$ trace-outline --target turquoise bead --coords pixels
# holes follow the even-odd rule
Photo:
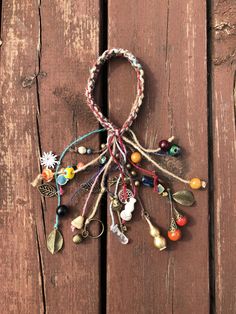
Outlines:
[[[66,179],[64,175],[60,174],[57,178],[57,183],[60,185],[65,185],[68,181],[67,177]]]
[[[177,144],[176,146],[175,144],[171,146],[168,152],[170,154],[168,155],[174,156],[175,156],[175,157],[180,155],[181,153],[181,149]]]

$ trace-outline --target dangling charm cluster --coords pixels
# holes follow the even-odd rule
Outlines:
[[[153,224],[150,214],[144,207],[138,193],[141,188],[152,189],[154,194],[166,199],[170,205],[170,220],[167,226],[166,234],[169,240],[174,241],[180,240],[182,235],[182,228],[188,223],[186,215],[177,208],[176,204],[191,206],[195,202],[193,192],[186,190],[172,192],[165,181],[160,179],[159,175],[165,175],[188,185],[193,189],[206,188],[206,183],[197,177],[187,180],[178,176],[165,168],[157,161],[156,157],[178,158],[181,154],[181,147],[176,144],[173,137],[161,140],[158,147],[153,149],[143,147],[138,140],[134,132],[130,129],[133,122],[136,118],[144,96],[144,73],[142,67],[135,57],[127,50],[114,48],[106,51],[99,57],[91,70],[86,90],[87,104],[103,128],[92,131],[80,137],[68,145],[61,154],[57,156],[51,151],[42,155],[40,162],[43,168],[41,172],[32,183],[38,190],[43,197],[57,198],[56,215],[54,227],[48,237],[47,244],[48,249],[53,255],[63,248],[63,237],[60,229],[60,220],[65,217],[75,201],[79,202],[81,194],[86,194],[86,200],[78,210],[78,215],[71,220],[72,239],[77,246],[88,237],[96,239],[100,237],[104,231],[103,222],[96,218],[102,198],[105,192],[109,197],[110,231],[118,240],[121,244],[125,245],[129,243],[128,231],[134,216],[139,212],[149,228],[150,235],[153,239],[154,246],[161,251],[166,249],[167,241],[158,227]],[[128,118],[120,129],[102,114],[94,99],[95,83],[102,65],[112,57],[123,57],[127,59],[135,70],[137,78],[137,95]],[[81,145],[87,138],[102,132],[107,132],[107,141],[98,149]],[[62,203],[63,194],[67,192],[66,184],[73,181],[77,187],[67,203]],[[78,155],[78,162],[71,165],[63,164],[64,156],[69,153]],[[75,180],[84,171],[92,173],[86,182]],[[100,224],[100,230],[97,234],[92,231],[93,225]],[[81,155],[88,156],[89,162],[83,163],[80,159]],[[147,161],[150,165],[146,168]]]

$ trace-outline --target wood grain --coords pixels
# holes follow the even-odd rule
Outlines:
[[[236,258],[235,251],[236,247],[235,242],[236,233],[235,229],[236,219],[236,210],[235,199],[236,193],[235,150],[236,136],[235,132],[236,78],[236,10],[236,6],[235,1],[212,1],[212,46],[213,50],[212,61],[212,101],[213,142],[214,188],[215,231],[214,229],[215,247],[215,274],[216,284],[215,288],[216,304],[216,313],[235,313],[236,309],[236,294],[235,283],[236,279],[235,268]]]
[[[11,0],[3,2],[1,36],[3,43],[1,47],[1,97],[0,120],[1,130],[0,139],[1,147],[0,166],[1,170],[0,187],[0,227],[1,242],[0,249],[1,271],[0,277],[1,283],[1,294],[0,305],[1,313],[44,313],[44,307],[43,284],[41,274],[40,255],[38,249],[37,225],[36,221],[37,207],[40,211],[40,201],[34,197],[34,193],[29,183],[37,169],[35,144],[36,132],[36,109],[35,105],[37,101],[35,84],[31,89],[23,88],[22,84],[26,76],[34,74],[37,66],[38,20],[38,10],[35,1],[20,1]]]
[[[207,179],[207,120],[206,17],[205,1],[195,1],[121,1],[109,1],[108,14],[109,20],[108,47],[125,47],[134,53],[144,66],[146,87],[144,103],[134,127],[142,143],[146,146],[155,147],[162,138],[167,138],[174,134],[180,146],[184,147],[183,163],[187,165],[185,175],[189,178],[196,176]],[[113,236],[109,235],[108,246],[107,313],[125,313],[209,313],[208,264],[208,211],[207,192],[197,191],[195,195],[198,203],[193,209],[185,209],[190,221],[189,226],[183,230],[183,240],[176,244],[168,243],[169,249],[160,253],[153,246],[146,223],[140,218],[140,208],[136,209],[134,222],[129,228],[130,245],[121,246]],[[111,119],[120,125],[128,115],[132,101],[135,96],[135,87],[134,74],[127,63],[121,60],[112,62],[109,75],[109,110]],[[145,205],[156,223],[161,227],[164,235],[168,227],[168,203],[151,192],[146,190],[142,192]],[[182,184],[174,183],[174,189],[183,188]]]
[[[88,241],[77,248],[73,243],[70,223],[71,219],[77,215],[80,209],[78,205],[71,211],[69,217],[62,222],[62,231],[64,235],[65,245],[62,254],[51,256],[46,247],[46,237],[53,228],[55,216],[56,200],[41,201],[38,192],[31,187],[29,183],[40,170],[37,160],[41,152],[52,150],[59,155],[69,141],[99,126],[85,105],[84,92],[90,66],[99,53],[99,1],[58,1],[54,3],[25,1],[20,4],[16,1],[3,1],[3,45],[1,49],[1,71],[3,100],[1,107],[1,119],[2,123],[1,142],[2,149],[1,168],[2,172],[1,183],[1,236],[6,239],[1,247],[2,282],[7,276],[8,283],[2,289],[1,313],[98,313],[100,305],[99,296],[99,255],[99,241]],[[98,137],[86,143],[95,147],[99,144]],[[70,164],[79,161],[77,156],[66,160]]]

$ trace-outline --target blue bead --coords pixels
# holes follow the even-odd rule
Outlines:
[[[146,176],[142,176],[141,180],[143,185],[147,187],[154,187],[154,181],[152,177]]]
[[[65,176],[62,174],[60,174],[57,178],[57,183],[60,185],[65,185],[68,181],[67,177],[66,179]]]
[[[91,153],[92,155],[92,149],[91,148],[87,148],[87,149],[86,153],[90,155]]]

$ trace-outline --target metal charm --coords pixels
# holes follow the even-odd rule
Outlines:
[[[187,190],[181,190],[183,191],[179,191],[173,194],[172,195],[173,200],[182,205],[187,206],[192,206],[194,204],[195,200],[192,192]]]
[[[129,198],[133,198],[134,196],[132,191],[128,189],[126,189],[126,194],[127,194],[126,196],[128,197],[125,197],[123,189],[122,191],[121,189],[118,195],[119,199],[121,203],[125,204],[131,199]]]
[[[42,184],[37,187],[39,192],[40,192],[41,196],[46,197],[52,197],[56,195],[57,194],[57,190],[56,189],[53,185],[47,183],[43,183],[45,184]]]
[[[62,235],[58,229],[54,228],[52,232],[49,235],[47,239],[47,247],[50,253],[53,254],[54,254],[61,250],[63,246],[63,239]]]

